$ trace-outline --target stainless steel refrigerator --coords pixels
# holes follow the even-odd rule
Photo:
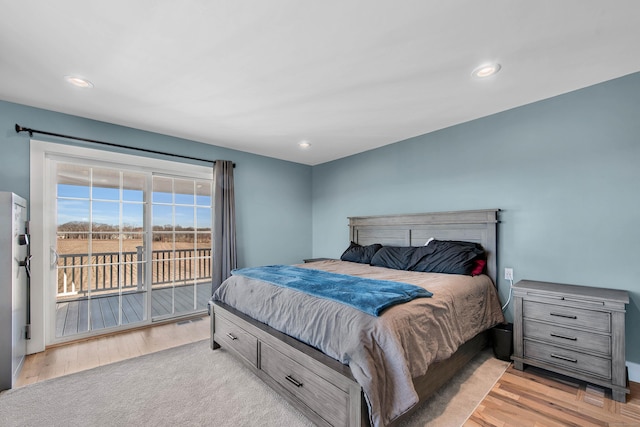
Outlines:
[[[0,390],[8,389],[13,387],[17,379],[23,364],[26,353],[26,341],[28,337],[28,282],[30,255],[28,245],[29,241],[27,217],[27,205],[25,199],[15,194],[8,192],[0,192]]]

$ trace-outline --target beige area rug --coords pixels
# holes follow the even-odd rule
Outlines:
[[[494,358],[492,349],[486,349],[475,357],[468,365],[459,372],[444,386],[437,391],[429,400],[425,402],[410,416],[399,425],[403,427],[416,427],[420,426],[439,427],[454,427],[463,425],[506,370],[511,363]]]
[[[207,340],[179,347],[7,391],[0,394],[0,425],[5,426],[279,426],[295,427],[312,425],[305,417],[287,403],[224,350],[211,351]],[[408,419],[402,426],[461,426],[507,368],[508,363],[494,358],[489,349],[480,354],[447,385]]]

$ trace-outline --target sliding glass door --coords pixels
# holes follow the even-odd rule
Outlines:
[[[200,310],[206,309],[211,290],[211,182],[207,181],[161,176],[153,176],[152,208],[152,257],[151,261],[152,277],[152,317],[158,319]]]
[[[145,198],[147,175],[125,170],[59,162],[56,166],[56,204],[55,275],[57,279],[56,294],[56,338],[64,337],[98,330],[143,322],[147,320],[147,289],[144,271],[146,250]]]
[[[45,155],[45,176],[41,190],[33,193],[34,200],[40,200],[43,211],[36,229],[42,228],[44,249],[40,253],[50,252],[50,261],[42,266],[42,282],[49,284],[45,294],[52,304],[45,314],[49,327],[47,344],[52,344],[193,314],[206,311],[211,289],[211,258],[212,191],[211,168],[190,165],[186,173],[183,164],[86,149],[76,149],[72,152],[83,152],[85,156]],[[101,157],[113,158],[110,162],[101,161]],[[50,144],[38,143],[47,149]]]

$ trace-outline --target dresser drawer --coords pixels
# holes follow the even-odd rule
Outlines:
[[[604,356],[611,356],[611,336],[605,335],[567,328],[562,326],[543,323],[527,319],[523,320],[523,334],[525,339],[530,338],[540,340],[563,347],[570,347],[602,354]]]
[[[595,356],[585,354],[564,348],[554,346],[531,341],[525,340],[524,345],[524,357],[538,360],[555,365],[560,366],[573,371],[578,371],[606,379],[611,379],[611,360]]]
[[[237,353],[255,367],[257,367],[257,338],[252,335],[233,323],[218,315],[215,315],[215,325],[214,340],[225,347],[231,349]]]
[[[310,370],[266,344],[261,343],[261,349],[260,368],[285,389],[316,413],[323,416],[330,425],[339,426],[348,425],[348,412],[349,398],[348,394],[322,378]]]
[[[572,327],[584,328],[607,333],[611,331],[611,321],[609,312],[597,311],[544,303],[532,301],[523,301],[523,317],[530,319],[539,320]]]

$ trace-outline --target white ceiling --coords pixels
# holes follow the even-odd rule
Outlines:
[[[0,99],[310,165],[326,162],[639,71],[640,67],[640,0],[414,0],[182,0],[121,0],[99,1],[73,0],[0,0]],[[487,60],[500,61],[503,70],[489,81],[476,81],[469,76],[474,67]],[[78,75],[93,81],[94,89],[78,89],[63,81],[64,75]],[[313,144],[307,151],[296,147],[302,139]],[[38,122],[19,124],[41,130]],[[65,133],[80,134],[76,128]]]

